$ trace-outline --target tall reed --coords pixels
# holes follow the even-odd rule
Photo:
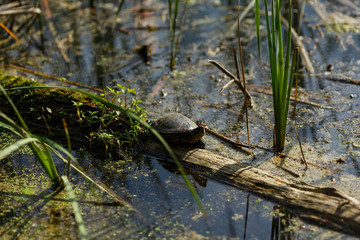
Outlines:
[[[181,16],[182,17],[178,17],[179,9],[179,0],[168,0],[169,20],[170,35],[169,39],[170,43],[170,70],[174,70],[176,61],[176,58],[180,41],[181,31],[182,31],[182,27],[184,23],[187,10],[188,0],[184,1],[183,6],[183,10]]]
[[[175,46],[176,32],[177,18],[178,12],[179,0],[174,0],[174,8],[173,6],[173,2],[172,0],[168,0],[169,16],[170,36],[171,51],[170,56],[170,69],[173,70],[175,65],[175,61],[176,53]]]
[[[293,79],[293,75],[295,70],[295,58],[294,56],[290,65],[291,40],[292,10],[292,2],[289,0],[288,11],[288,21],[289,25],[287,35],[285,57],[285,63],[284,60],[284,50],[281,20],[281,0],[271,0],[271,18],[269,18],[268,7],[267,1],[264,0],[265,13],[266,17],[266,23],[268,43],[268,47],[270,62],[272,85],[275,126],[275,139],[274,146],[276,151],[283,151],[285,144],[285,136],[287,123],[287,119],[290,97]],[[256,0],[255,4],[256,8],[255,13],[257,33],[259,34],[260,25],[259,16],[259,0]]]

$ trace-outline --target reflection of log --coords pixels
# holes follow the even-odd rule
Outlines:
[[[238,162],[233,159],[224,157],[210,151],[203,149],[197,149],[175,148],[174,151],[185,167],[192,169],[205,176],[231,185],[267,198],[282,205],[294,214],[303,219],[312,223],[319,224],[336,230],[355,235],[360,235],[360,202],[341,192],[333,188],[328,188],[313,186],[284,179],[270,174],[263,170]],[[144,152],[169,161],[170,157],[163,157],[167,154],[158,143],[150,143]]]

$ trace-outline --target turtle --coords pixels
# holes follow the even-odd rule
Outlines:
[[[165,140],[169,143],[177,143],[197,146],[201,147],[205,146],[201,139],[205,133],[205,129],[203,126],[199,126],[194,122],[190,119],[182,114],[178,113],[171,113],[163,116],[151,122],[151,126],[157,130]]]

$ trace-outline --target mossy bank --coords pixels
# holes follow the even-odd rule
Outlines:
[[[32,132],[62,143],[66,143],[66,136],[64,124],[64,120],[68,128],[72,146],[75,148],[86,148],[96,155],[100,155],[117,159],[122,159],[127,153],[134,152],[139,145],[139,137],[146,131],[138,122],[131,119],[126,115],[118,111],[113,110],[94,100],[81,94],[62,88],[28,89],[12,90],[17,87],[46,86],[42,83],[21,77],[7,75],[0,73],[0,83],[5,88]],[[118,89],[112,89],[106,94],[101,95],[107,98],[114,103],[118,104],[145,120],[146,111],[138,105],[141,101],[136,99],[134,89],[128,89],[118,84]],[[0,111],[12,118],[15,119],[15,114],[10,104],[6,104],[6,98],[1,94],[0,99],[3,104],[1,104]]]

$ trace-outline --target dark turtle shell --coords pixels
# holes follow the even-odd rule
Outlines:
[[[205,127],[199,126],[190,119],[183,115],[179,113],[172,113],[163,116],[152,122],[152,126],[164,137],[166,141],[174,143],[174,142],[183,143],[187,143],[191,144],[196,143],[204,136],[205,132]]]

